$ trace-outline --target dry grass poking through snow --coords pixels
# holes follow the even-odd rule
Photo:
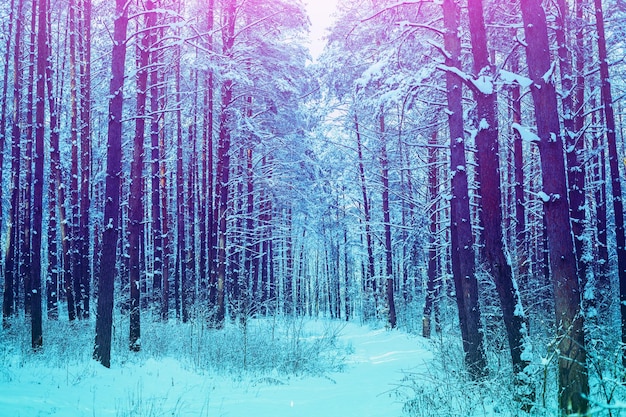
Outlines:
[[[150,359],[175,358],[186,368],[198,373],[208,372],[233,375],[237,378],[247,374],[258,377],[270,375],[278,376],[303,375],[318,376],[342,370],[345,359],[350,353],[350,347],[342,344],[339,339],[343,324],[335,322],[313,322],[302,319],[278,317],[248,320],[245,326],[239,323],[228,322],[223,330],[211,329],[204,320],[196,320],[186,323],[143,320],[142,326],[141,351],[137,353],[128,350],[128,318],[120,317],[113,325],[112,367],[119,367],[129,362],[141,362]],[[79,321],[71,323],[61,320],[57,322],[46,322],[44,330],[44,347],[41,353],[33,354],[30,350],[30,328],[22,318],[13,320],[9,329],[0,330],[0,380],[11,381],[11,367],[21,367],[30,364],[44,363],[49,367],[63,368],[71,364],[85,363],[91,361],[94,337],[94,323],[90,321]]]

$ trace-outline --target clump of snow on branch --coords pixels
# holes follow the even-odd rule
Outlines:
[[[510,126],[518,132],[520,136],[523,141],[532,142],[540,142],[540,138],[528,128],[523,126],[518,123],[514,123]]]
[[[511,72],[501,69],[499,72],[499,78],[503,83],[505,85],[513,85],[517,84],[521,87],[526,88],[530,87],[532,84],[532,80],[527,77]]]

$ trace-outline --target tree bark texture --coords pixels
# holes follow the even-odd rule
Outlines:
[[[37,39],[36,90],[37,97],[35,109],[35,141],[33,199],[33,221],[31,283],[31,345],[34,350],[39,350],[43,344],[42,321],[42,256],[43,218],[44,151],[45,127],[45,92],[46,86],[45,82],[47,62],[47,26],[48,4],[46,0],[39,0],[37,16],[33,15],[33,19],[37,19]]]
[[[521,298],[514,280],[512,267],[504,250],[506,246],[504,225],[502,211],[502,196],[500,178],[500,155],[498,139],[499,132],[496,93],[474,89],[474,96],[476,101],[477,131],[475,138],[480,186],[484,247],[485,269],[494,280],[499,298],[507,334],[514,374],[520,400],[526,403],[525,408],[529,407],[535,399],[529,376],[524,372],[531,361],[522,357],[525,347],[529,342],[527,330],[528,328]],[[482,0],[468,0],[469,21],[475,77],[492,77],[492,66],[489,60],[489,55]]]
[[[116,253],[119,231],[121,158],[122,152],[122,125],[124,70],[124,65],[126,54],[126,37],[128,22],[126,0],[116,0],[115,17],[113,33],[112,64],[111,69],[109,111],[107,143],[108,144],[107,155],[104,219],[104,228],[102,236],[102,252],[100,274],[98,281],[98,295],[94,352],[94,358],[107,368],[111,365],[112,318],[114,295],[114,284],[116,273]]]
[[[584,415],[588,412],[589,406],[587,398],[589,391],[583,323],[583,317],[581,313],[581,300],[572,230],[569,219],[570,212],[567,196],[567,181],[559,121],[557,97],[553,79],[555,64],[550,62],[550,54],[546,16],[539,0],[522,0],[521,7],[527,45],[526,52],[530,78],[533,82],[531,89],[535,110],[537,130],[540,141],[538,145],[540,154],[544,199],[544,212],[549,255],[550,273],[554,289],[558,347],[560,354],[558,362],[559,404],[561,416],[578,413]]]
[[[475,273],[475,262],[474,241],[471,224],[464,140],[464,126],[462,100],[462,81],[454,74],[447,72],[446,77],[446,86],[448,105],[448,116],[450,140],[451,200],[450,227],[451,245],[451,262],[466,365],[471,376],[476,379],[482,379],[487,373],[487,366],[483,342],[483,331],[481,323],[478,296],[478,285]],[[444,0],[443,6],[445,32],[444,39],[446,51],[450,54],[445,60],[448,67],[460,68],[460,58],[461,46],[458,32],[460,7],[457,0]]]

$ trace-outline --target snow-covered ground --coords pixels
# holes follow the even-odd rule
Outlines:
[[[5,346],[0,340],[0,416],[23,417],[46,416],[70,417],[81,416],[111,416],[120,417],[169,416],[280,417],[284,416],[323,417],[392,417],[402,415],[403,404],[394,391],[406,372],[423,372],[432,357],[429,341],[397,330],[375,329],[353,323],[311,321],[306,323],[305,338],[321,337],[329,326],[335,326],[338,348],[346,352],[343,369],[314,375],[308,374],[297,376],[277,372],[231,374],[227,372],[198,371],[185,360],[170,355],[154,358],[129,355],[124,359],[115,361],[111,369],[105,369],[92,360],[63,361],[56,356],[65,354],[56,350],[33,359],[31,354]]]

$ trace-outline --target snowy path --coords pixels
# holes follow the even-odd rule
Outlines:
[[[390,392],[401,378],[403,370],[414,370],[422,366],[433,357],[426,348],[427,342],[399,331],[373,330],[350,323],[341,332],[340,339],[354,348],[345,370],[325,377],[294,377],[272,381],[268,379],[258,381],[248,378],[238,381],[222,376],[199,375],[181,367],[179,362],[173,359],[151,360],[141,364],[126,364],[118,368],[104,369],[92,361],[63,369],[50,369],[44,366],[17,368],[0,366],[0,416],[23,417],[47,416],[68,417],[84,416],[95,417],[157,417],[161,416],[192,417],[218,416],[229,417],[400,417],[402,406]]]
[[[418,347],[418,339],[397,331],[372,330],[349,323],[342,333],[341,340],[352,345],[354,352],[348,359],[347,369],[343,372],[330,375],[332,379],[324,378],[306,378],[291,380],[288,385],[272,386],[264,386],[251,393],[250,397],[241,402],[241,396],[224,394],[224,402],[218,415],[237,417],[251,415],[253,409],[255,416],[340,417],[389,417],[400,416],[402,407],[390,392],[401,378],[403,370],[413,370],[432,358],[432,354],[424,349]]]

